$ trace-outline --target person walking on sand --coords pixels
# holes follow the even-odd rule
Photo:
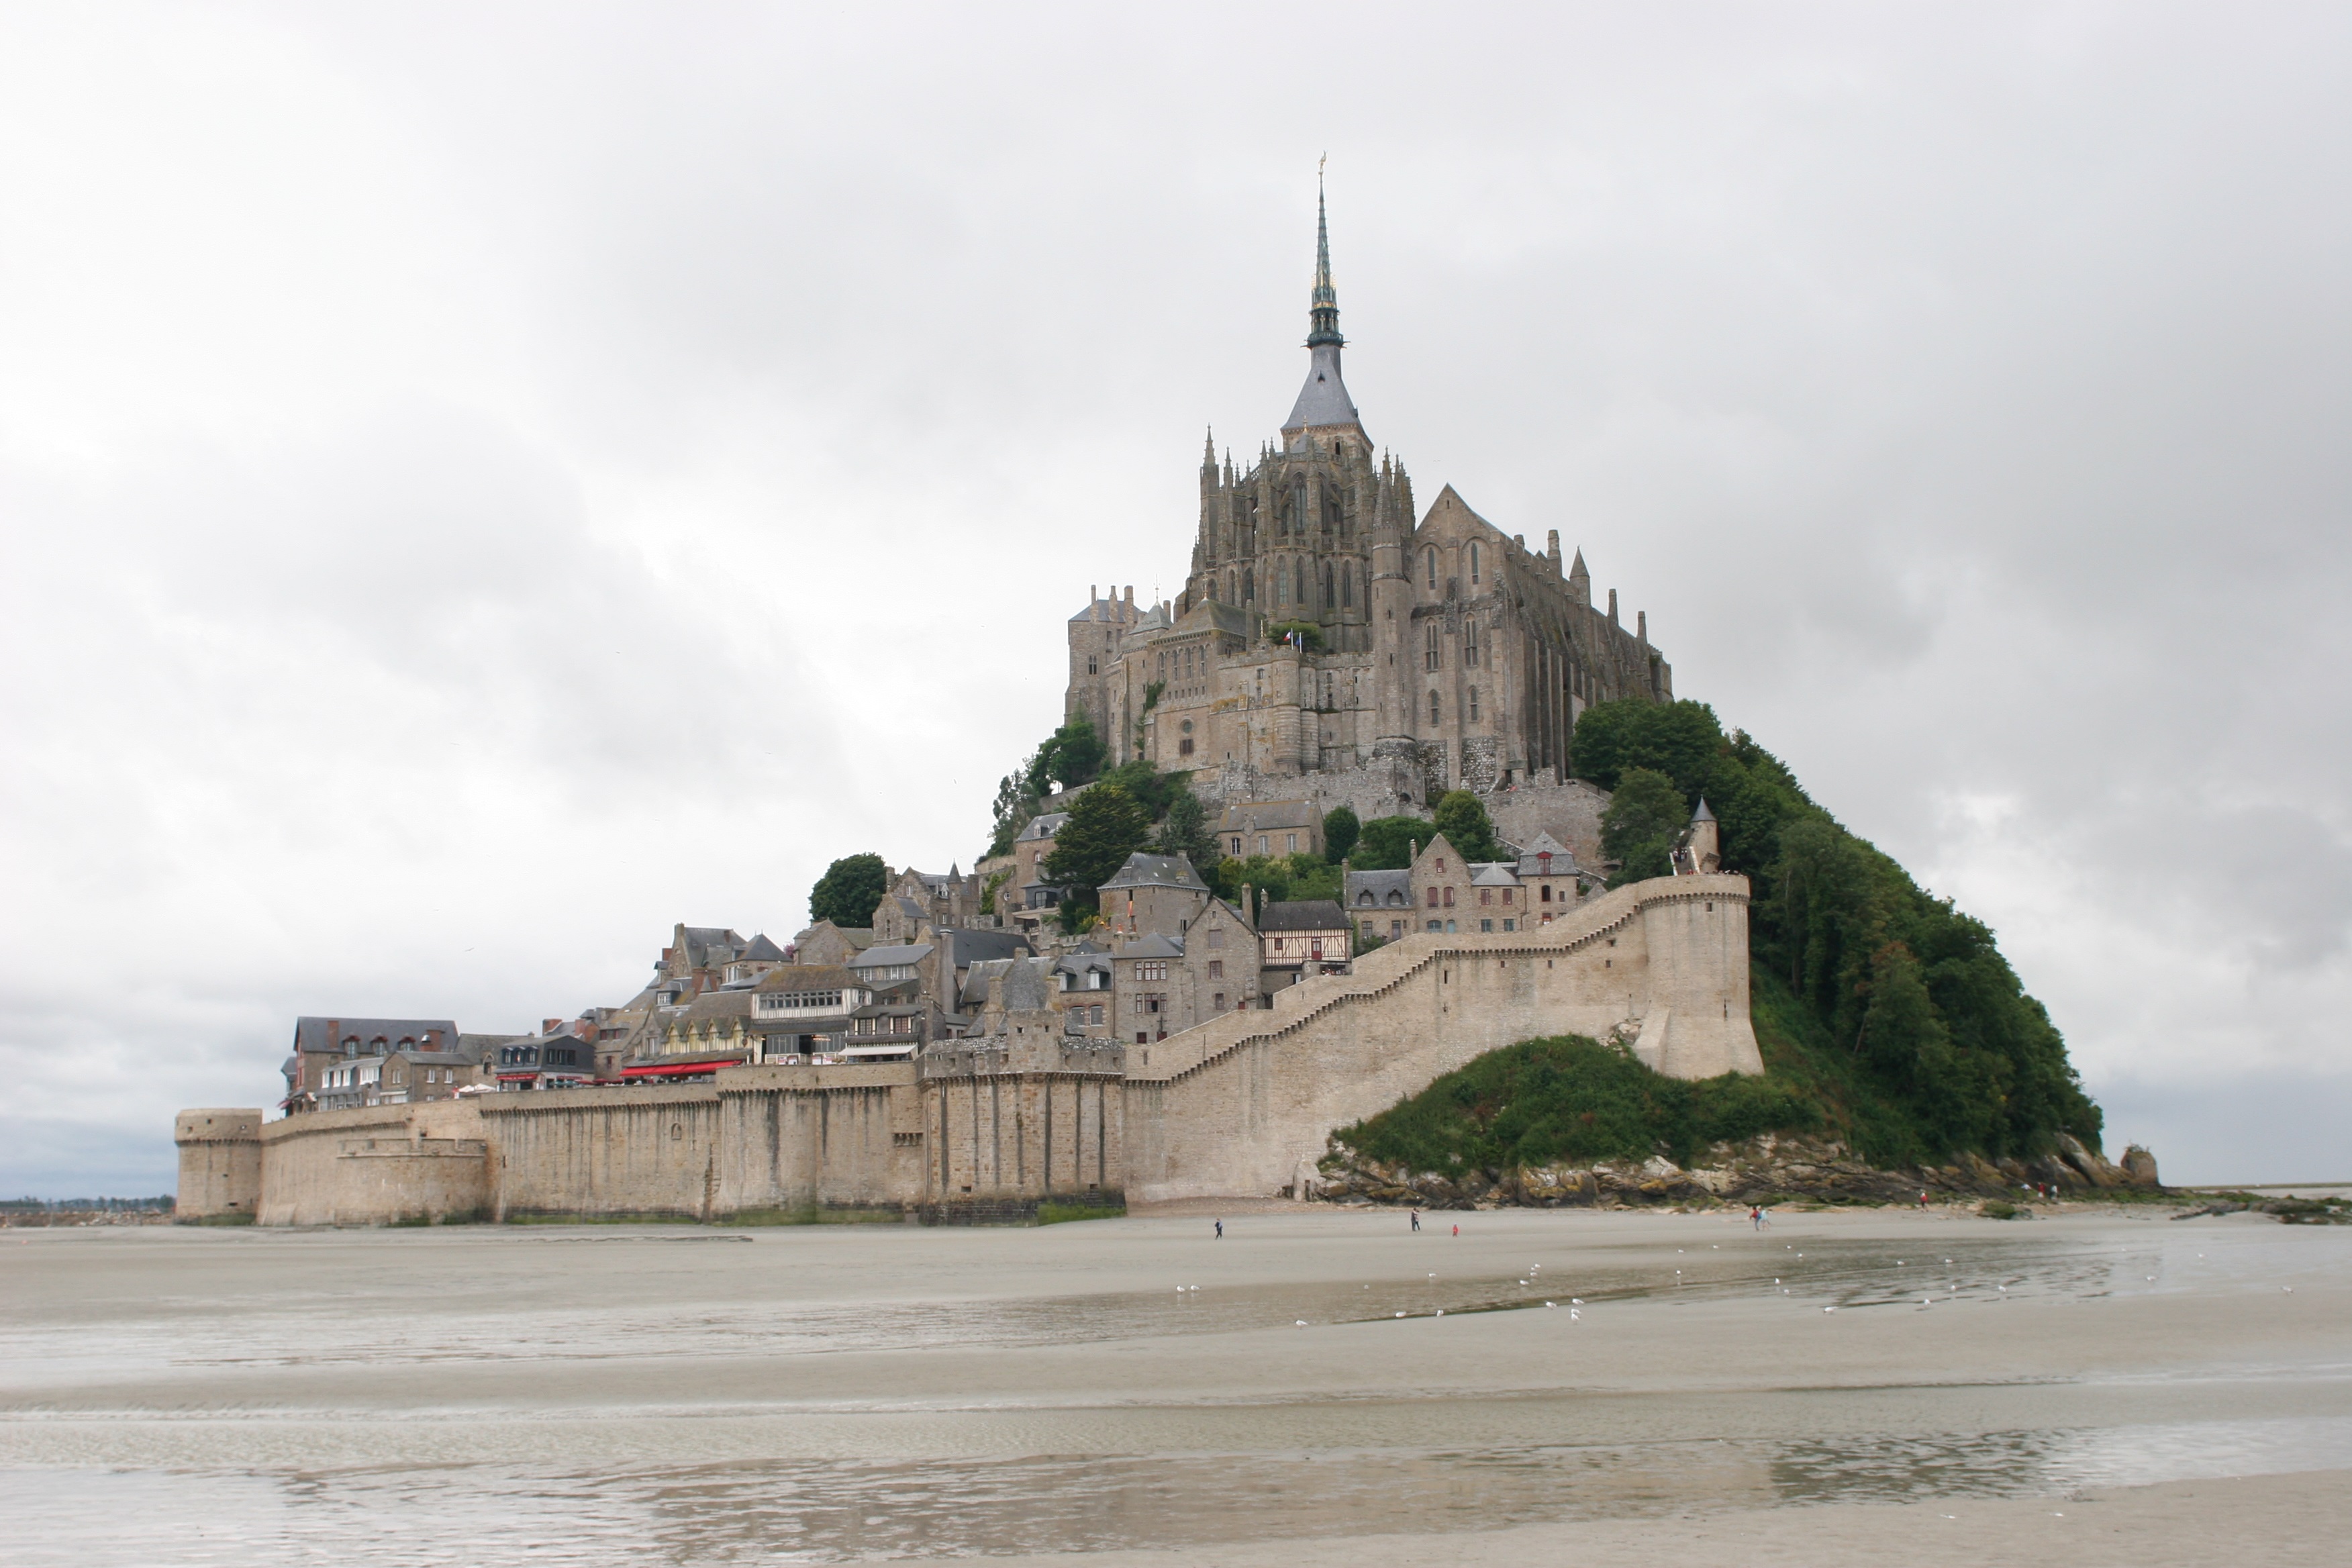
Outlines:
[[[1215,1238],[1222,1239],[1223,1235],[1223,1227],[1222,1218],[1218,1217],[1214,1222]]]
[[[1751,1205],[1750,1216],[1752,1228],[1759,1232],[1762,1225],[1762,1211],[1759,1205]]]
[[[1421,1222],[1417,1208],[1411,1213],[1411,1232],[1418,1234],[1421,1229]]]
[[[1454,1237],[1458,1237],[1459,1234],[1459,1225],[1456,1223],[1452,1226],[1452,1234]]]

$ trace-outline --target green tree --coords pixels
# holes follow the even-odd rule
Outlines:
[[[1574,773],[1614,792],[1624,771],[1637,766],[1665,773],[1685,795],[1686,806],[1695,802],[1725,741],[1718,722],[1708,705],[1685,700],[1662,703],[1638,699],[1626,699],[1594,705],[1579,717],[1571,740]]]
[[[1123,788],[1107,781],[1088,789],[1073,803],[1069,817],[1055,835],[1055,848],[1042,868],[1046,880],[1068,889],[1068,900],[1087,910],[1097,907],[1098,887],[1117,872],[1131,854],[1150,843],[1152,824],[1148,811]]]
[[[1039,795],[1026,782],[1034,763],[1034,755],[1013,773],[1004,776],[1000,782],[993,805],[992,838],[985,858],[992,858],[1009,853],[1020,832],[1038,815],[1041,804]]]
[[[870,928],[873,915],[886,890],[887,867],[879,854],[862,853],[835,859],[814,887],[809,900],[812,922],[828,921],[842,928]]]
[[[1324,817],[1325,857],[1335,864],[1348,860],[1360,836],[1361,826],[1357,812],[1342,804]]]
[[[1073,715],[1041,745],[1025,767],[1025,781],[1031,792],[1040,796],[1094,781],[1101,773],[1107,746],[1086,714]]]
[[[1495,837],[1491,821],[1483,803],[1470,791],[1457,790],[1444,794],[1436,804],[1434,827],[1445,837],[1465,861],[1475,863],[1492,862],[1502,858],[1503,852]]]
[[[1402,869],[1410,866],[1414,844],[1425,846],[1434,837],[1435,829],[1431,821],[1410,816],[1396,816],[1373,819],[1362,823],[1351,862],[1357,869]]]
[[[1205,805],[1192,792],[1188,782],[1179,775],[1169,794],[1168,804],[1154,837],[1156,846],[1161,853],[1183,855],[1206,878],[1221,858],[1217,839]]]
[[[1189,791],[1189,774],[1178,773],[1162,773],[1149,760],[1138,759],[1101,773],[1098,783],[1118,785],[1139,803],[1155,823],[1165,816],[1180,786]]]
[[[1244,889],[1254,889],[1258,902],[1285,901],[1290,898],[1294,875],[1289,857],[1252,856],[1245,858],[1226,858],[1219,867],[1218,883],[1232,891],[1230,896],[1238,902]]]
[[[1669,852],[1675,839],[1687,823],[1688,814],[1681,794],[1671,778],[1654,770],[1637,767],[1624,771],[1601,820],[1601,844],[1604,856],[1621,862],[1621,868],[1611,878],[1611,887],[1670,874]]]

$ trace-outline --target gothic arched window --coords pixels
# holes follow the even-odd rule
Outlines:
[[[1469,580],[1473,586],[1480,583],[1481,575],[1480,545],[1475,541],[1469,544]]]
[[[1429,590],[1433,591],[1437,588],[1437,552],[1434,547],[1425,550],[1426,585]]]
[[[1294,603],[1303,608],[1310,606],[1308,566],[1303,558],[1295,563],[1295,591]]]
[[[1353,601],[1352,585],[1352,564],[1342,564],[1340,583],[1342,605],[1352,607]]]
[[[1475,619],[1465,619],[1465,664],[1475,668],[1479,663],[1477,632]]]
[[[1245,603],[1254,602],[1255,597],[1254,568],[1244,568],[1242,576],[1242,602]]]
[[[1426,626],[1425,647],[1425,670],[1435,671],[1441,668],[1441,647],[1439,628],[1435,622],[1432,622]]]

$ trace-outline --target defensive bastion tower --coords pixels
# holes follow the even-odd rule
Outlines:
[[[1138,609],[1131,597],[1094,597],[1069,623],[1070,677],[1065,712],[1090,716],[1118,757],[1190,770],[1205,795],[1237,800],[1273,788],[1383,813],[1456,786],[1484,791],[1564,777],[1574,719],[1590,703],[1624,697],[1671,698],[1671,667],[1648,639],[1645,614],[1622,626],[1613,590],[1598,611],[1580,550],[1564,571],[1557,529],[1538,553],[1478,515],[1448,486],[1417,521],[1412,482],[1402,462],[1374,448],[1346,385],[1325,203],[1318,191],[1317,254],[1310,298],[1307,374],[1277,440],[1263,445],[1246,469],[1209,444],[1201,463],[1199,529],[1184,587],[1174,602]]]

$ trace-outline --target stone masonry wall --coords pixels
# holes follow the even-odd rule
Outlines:
[[[261,1191],[257,1217],[262,1225],[369,1225],[477,1217],[487,1206],[487,1162],[481,1119],[470,1100],[446,1100],[313,1113],[268,1123],[260,1131]]]
[[[1746,967],[1748,887],[1745,878],[1723,875],[1651,880],[1615,890],[1537,931],[1491,936],[1411,935],[1358,959],[1352,975],[1313,978],[1277,994],[1272,1011],[1230,1015],[1129,1055],[1128,1085],[1129,1196],[1148,1201],[1199,1196],[1273,1194],[1308,1178],[1331,1131],[1381,1110],[1484,1052],[1531,1037],[1574,1032],[1600,1037],[1624,1024],[1641,1028],[1641,1051],[1659,1069],[1685,1079],[1762,1070],[1749,1020]]]
[[[175,1120],[174,1136],[179,1151],[179,1182],[174,1214],[179,1220],[232,1219],[250,1221],[257,1215],[262,1185],[261,1142],[262,1111],[244,1109],[198,1109],[181,1111]]]

